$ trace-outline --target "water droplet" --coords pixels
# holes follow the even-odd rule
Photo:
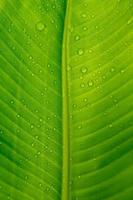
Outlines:
[[[45,87],[44,90],[47,91],[47,87]]]
[[[112,128],[112,124],[109,124],[109,128]]]
[[[77,42],[80,38],[80,36],[78,35],[77,36],[76,34],[75,39]]]
[[[25,176],[25,180],[29,179],[28,178],[28,176]]]
[[[129,20],[128,20],[127,24],[129,25],[131,23],[131,19]]]
[[[85,86],[85,84],[83,82],[80,86],[82,87],[80,88],[84,88]]]
[[[82,67],[81,72],[85,74],[87,72],[87,68],[86,67]]]
[[[90,87],[93,86],[93,82],[91,81],[89,81],[88,84]]]
[[[51,65],[49,64],[47,64],[47,66],[49,69]]]
[[[52,18],[51,23],[54,24],[55,22],[54,18],[53,20]]]
[[[56,5],[53,5],[52,8],[55,9],[56,7]]]
[[[86,14],[82,14],[82,17],[85,18],[86,18]]]
[[[31,146],[34,147],[34,143],[32,143]]]
[[[86,31],[87,29],[86,25],[85,27],[84,25],[83,30]]]
[[[84,98],[84,102],[87,102],[87,98]]]
[[[20,133],[20,130],[18,129],[15,131],[18,133]]]
[[[90,48],[89,53],[92,53],[92,50]]]
[[[94,18],[95,16],[96,15],[91,15],[91,18]]]
[[[42,185],[43,184],[39,183],[39,186],[42,187]]]
[[[20,116],[21,115],[17,114],[17,117],[20,118]]]
[[[34,127],[34,125],[32,124],[30,126],[32,130]]]
[[[31,56],[29,56],[29,59],[32,60],[34,58]]]
[[[11,100],[10,103],[13,104],[14,104],[14,100]]]
[[[120,72],[123,74],[125,72],[123,68]]]
[[[111,69],[111,72],[114,72],[115,70],[115,68],[113,66]]]
[[[48,120],[50,120],[50,117],[47,117]]]
[[[76,108],[78,106],[75,104],[73,104],[73,108]]]
[[[37,30],[42,31],[44,30],[45,26],[42,22],[38,22],[36,26]]]
[[[80,125],[79,124],[78,129],[81,129],[83,127]]]
[[[39,120],[41,123],[43,121],[41,117]]]
[[[83,55],[84,51],[81,49],[79,49],[78,53],[79,55]]]

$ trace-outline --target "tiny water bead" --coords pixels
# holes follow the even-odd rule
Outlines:
[[[82,125],[80,125],[79,124],[78,129],[81,129],[82,127]]]
[[[112,72],[116,71],[115,70],[115,68],[113,67],[109,70]]]
[[[93,86],[93,82],[91,81],[89,81],[88,84],[90,87]]]
[[[17,129],[16,132],[19,133],[20,133],[20,129]]]
[[[84,102],[87,102],[88,99],[86,98],[84,98]]]
[[[78,106],[75,104],[73,104],[73,108],[76,108]]]
[[[80,84],[81,88],[84,88],[86,86],[84,85],[86,84],[82,83]]]
[[[41,123],[43,121],[41,117],[39,120]]]
[[[86,25],[85,27],[84,25],[83,30],[86,31],[87,29]]]
[[[51,23],[54,24],[55,22],[54,18],[53,20],[52,18]]]
[[[10,103],[13,104],[14,104],[14,100],[11,100]]]
[[[45,27],[45,26],[42,22],[38,22],[36,25],[36,29],[40,31],[43,31]]]
[[[127,24],[129,25],[131,23],[131,19],[129,20],[128,20]]]
[[[32,130],[34,127],[34,125],[32,124],[30,126]]]
[[[82,14],[82,18],[86,18],[86,14]]]
[[[15,115],[18,117],[16,118],[20,118],[20,114]]]
[[[32,60],[34,58],[31,56],[29,56],[29,59]]]
[[[49,64],[47,64],[47,67],[50,68],[52,66]]]
[[[83,67],[82,66],[81,71],[84,75],[86,73],[88,69],[86,67]]]
[[[78,55],[80,55],[80,56],[84,54],[84,53],[83,49],[79,49],[78,51]]]
[[[109,128],[112,128],[112,124],[109,124]]]
[[[122,74],[126,71],[123,69],[120,71],[121,73]]]
[[[92,53],[92,51],[93,50],[89,49],[89,53]]]
[[[80,36],[78,35],[76,35],[75,38],[76,41],[80,40]]]

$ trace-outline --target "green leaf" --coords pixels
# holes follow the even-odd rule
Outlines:
[[[133,33],[132,29],[133,23],[132,17],[133,9],[133,4],[132,0],[85,0],[81,1],[77,0],[5,0],[0,0],[0,92],[1,96],[0,107],[0,200],[104,200],[133,200],[133,123],[133,57],[131,53],[133,49]]]

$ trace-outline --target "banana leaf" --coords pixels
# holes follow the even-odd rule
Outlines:
[[[62,0],[0,0],[0,122],[0,200],[133,200],[133,78],[133,58],[132,54],[133,48],[133,0]]]

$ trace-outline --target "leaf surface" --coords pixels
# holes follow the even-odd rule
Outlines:
[[[132,124],[133,114],[132,107],[133,109],[133,58],[131,54],[133,47],[132,17],[133,9],[133,2],[130,0],[85,0],[81,1],[77,0],[37,0],[0,0],[0,92],[1,96],[0,105],[0,185],[0,200],[61,200],[121,200],[132,200],[133,196],[133,136],[133,128]]]

